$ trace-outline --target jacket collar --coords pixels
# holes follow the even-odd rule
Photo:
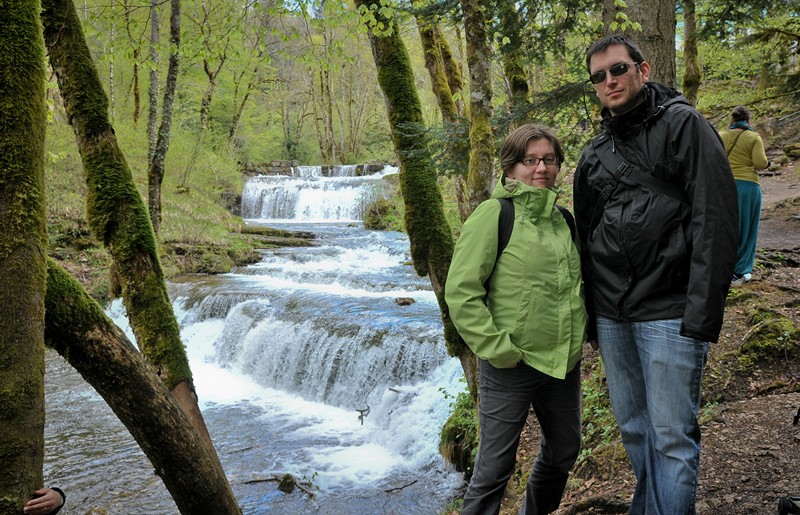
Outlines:
[[[638,133],[642,126],[647,127],[663,115],[669,105],[676,103],[688,103],[684,96],[674,89],[655,82],[644,83],[642,94],[645,99],[629,111],[613,117],[607,107],[601,110],[603,128],[609,133],[625,137],[625,135]]]
[[[558,196],[557,192],[547,188],[533,187],[511,178],[507,178],[497,182],[491,198],[513,198],[516,206],[520,206],[529,218],[550,217]]]

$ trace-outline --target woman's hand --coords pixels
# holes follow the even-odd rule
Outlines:
[[[59,492],[50,488],[38,489],[34,494],[37,496],[27,502],[23,508],[23,513],[37,515],[51,513],[62,506],[64,500]]]

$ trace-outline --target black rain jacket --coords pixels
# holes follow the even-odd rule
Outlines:
[[[631,111],[612,117],[606,108],[602,111],[604,132],[583,151],[574,179],[574,204],[576,224],[581,241],[583,276],[586,282],[587,308],[590,316],[589,339],[596,339],[596,315],[619,321],[645,321],[682,318],[681,335],[708,342],[717,342],[722,323],[725,303],[736,259],[738,242],[738,212],[736,187],[723,146],[716,131],[677,91],[656,83],[644,85],[644,101]],[[619,181],[606,202],[600,194],[614,177],[600,162],[594,145],[603,140],[644,172],[679,185],[688,197],[688,203],[628,180]]]

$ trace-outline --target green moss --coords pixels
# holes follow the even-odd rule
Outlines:
[[[730,305],[742,304],[746,301],[753,300],[762,297],[760,293],[752,290],[748,290],[736,288],[732,288],[729,292],[726,302]]]
[[[759,361],[774,360],[789,360],[796,356],[800,347],[800,328],[791,320],[779,313],[769,310],[758,308],[749,314],[748,321],[752,326],[745,338],[740,351],[739,362],[743,369],[749,368]]]
[[[364,228],[370,230],[388,230],[403,231],[402,220],[402,216],[393,202],[387,199],[380,199],[368,207],[364,220]]]
[[[478,447],[478,425],[477,412],[468,392],[464,391],[458,394],[452,406],[452,412],[441,430],[439,448],[441,454],[446,461],[454,465],[457,471],[464,472],[467,476],[471,475]]]
[[[297,486],[297,481],[292,475],[287,473],[281,478],[278,489],[282,492],[288,494],[292,493]]]

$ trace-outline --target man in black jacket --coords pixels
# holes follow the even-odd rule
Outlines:
[[[700,429],[696,418],[699,407],[701,379],[709,342],[716,342],[721,328],[725,301],[736,258],[738,221],[736,188],[726,156],[716,131],[676,90],[649,81],[650,67],[637,45],[624,36],[610,35],[592,45],[587,52],[587,70],[602,105],[603,131],[584,151],[576,171],[574,186],[575,217],[581,242],[588,310],[590,314],[589,340],[599,348],[605,366],[612,407],[638,482],[630,509],[631,514],[673,515],[694,514],[700,451]]]

